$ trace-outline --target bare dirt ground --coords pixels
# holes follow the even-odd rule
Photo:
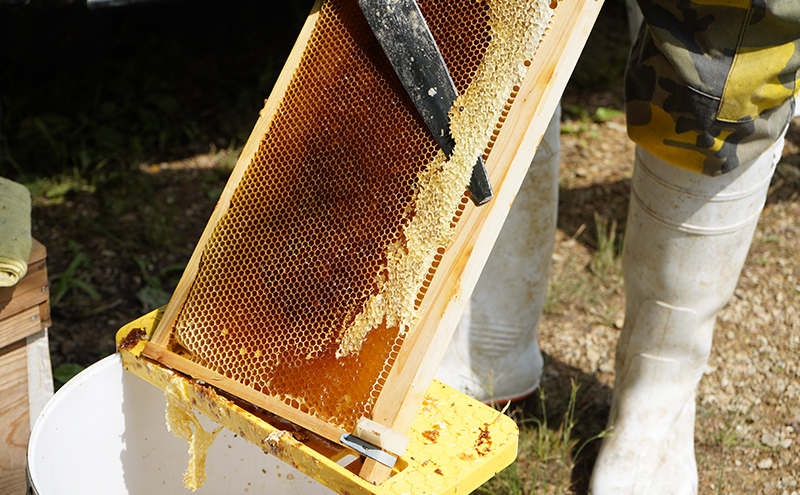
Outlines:
[[[222,141],[210,139],[211,147],[188,158],[167,160],[147,158],[137,172],[107,176],[98,186],[86,181],[61,179],[36,193],[32,234],[47,246],[51,296],[54,300],[51,345],[53,364],[66,379],[73,368],[87,366],[114,351],[113,333],[125,323],[166,302],[214,206],[237,152]],[[736,293],[719,318],[713,352],[697,396],[698,413],[695,443],[700,475],[700,494],[800,494],[800,324],[797,317],[800,298],[800,222],[800,125],[797,121],[789,131],[788,142]],[[539,336],[546,359],[544,383],[546,415],[537,397],[512,406],[510,412],[522,423],[544,419],[555,433],[568,408],[571,381],[578,385],[572,436],[581,444],[601,432],[606,423],[614,377],[614,347],[623,322],[624,299],[618,250],[624,234],[633,152],[621,111],[620,74],[583,70],[564,96],[559,220],[549,294]],[[544,483],[532,481],[529,471],[534,462],[522,455],[517,463],[520,493],[584,493],[599,443],[591,440],[579,454],[573,448],[563,471],[553,459],[539,459],[551,468]],[[628,35],[617,14],[601,21],[604,36],[589,41],[594,49],[618,57],[619,41],[607,50],[608,39]],[[494,492],[507,493],[499,484]]]

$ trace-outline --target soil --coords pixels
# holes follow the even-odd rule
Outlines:
[[[166,302],[213,209],[237,153],[211,134],[205,151],[173,159],[150,156],[136,171],[106,178],[97,185],[83,182],[55,198],[44,191],[34,199],[33,235],[47,246],[53,311],[50,338],[53,367],[70,364],[86,366],[114,352],[114,333],[119,327]],[[695,439],[701,494],[728,493],[800,494],[800,296],[800,224],[800,124],[797,120],[788,131],[787,144],[735,295],[719,316],[712,355],[697,394],[697,418]],[[596,225],[606,221],[619,243],[624,234],[634,147],[626,137],[624,116],[607,110],[621,110],[621,78],[617,71],[607,76],[611,82],[593,90],[591,77],[572,84],[564,97],[559,218],[549,300],[539,331],[546,362],[543,384],[550,421],[555,426],[566,411],[571,379],[579,385],[574,432],[583,441],[599,433],[606,424],[614,376],[614,349],[623,321],[625,301],[618,259],[603,267],[592,265],[599,248]],[[599,443],[591,441],[576,459],[567,493],[584,493]],[[592,39],[592,48],[606,53],[604,42],[627,30],[616,11],[600,20],[604,32]],[[535,414],[540,405],[537,398],[515,405],[518,414]],[[620,43],[615,42],[610,56],[619,58]]]

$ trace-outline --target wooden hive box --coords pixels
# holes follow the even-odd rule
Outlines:
[[[15,286],[0,288],[0,494],[23,494],[26,490],[25,472],[27,444],[32,424],[53,392],[53,386],[46,330],[50,324],[49,296],[45,246],[34,239],[28,263],[28,272]]]

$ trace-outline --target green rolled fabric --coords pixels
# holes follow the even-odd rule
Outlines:
[[[10,180],[0,177],[0,287],[7,287],[15,285],[27,272],[27,262],[29,258],[32,244],[31,235],[31,203],[30,194],[27,188]]]

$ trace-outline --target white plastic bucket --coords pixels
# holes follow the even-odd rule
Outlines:
[[[28,451],[28,470],[29,482],[36,495],[57,495],[191,493],[183,484],[183,475],[189,459],[187,442],[177,438],[167,431],[165,420],[165,399],[163,391],[122,369],[120,356],[115,353],[86,369],[63,386],[47,404],[35,424],[31,434]],[[265,454],[255,446],[223,428],[208,453],[207,481],[196,493],[217,494],[239,493],[268,494],[329,494],[333,492],[275,457]],[[216,426],[198,413],[198,417],[208,431]]]

